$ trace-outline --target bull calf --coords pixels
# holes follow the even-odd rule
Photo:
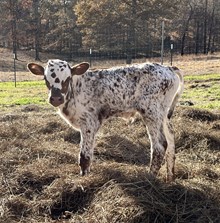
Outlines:
[[[49,103],[58,108],[61,117],[74,128],[81,132],[81,137],[79,159],[79,163],[82,175],[89,173],[93,154],[95,136],[104,120],[112,116],[128,116],[137,112],[141,115],[146,126],[151,144],[151,152],[150,171],[153,175],[157,175],[164,159],[164,157],[167,165],[167,181],[173,180],[174,173],[175,151],[174,138],[170,123],[170,118],[179,97],[183,90],[183,78],[178,68],[162,66],[158,64],[150,64],[146,63],[122,67],[116,67],[108,69],[89,70],[89,64],[84,62],[72,67],[65,61],[57,60],[49,60],[45,68],[40,65],[33,63],[28,63],[28,68],[34,75],[43,75],[47,86],[49,90]]]

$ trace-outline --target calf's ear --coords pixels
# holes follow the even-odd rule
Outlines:
[[[85,62],[78,64],[72,67],[71,68],[71,74],[74,75],[81,75],[85,73],[89,68],[89,64]]]
[[[29,63],[27,66],[27,67],[33,74],[38,75],[44,75],[44,68],[40,65],[33,63]]]

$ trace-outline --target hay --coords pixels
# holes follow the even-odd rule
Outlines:
[[[184,109],[183,116],[184,116],[192,119],[195,120],[212,122],[220,119],[220,115],[218,114],[216,114],[206,110],[196,109],[186,109],[185,111]]]
[[[132,126],[119,119],[110,119],[101,129],[97,137],[97,143],[94,160],[90,175],[83,177],[79,176],[79,168],[77,163],[79,148],[79,134],[70,128],[60,119],[45,108],[37,107],[12,111],[8,114],[4,113],[0,119],[0,141],[1,145],[0,164],[0,198],[0,216],[1,222],[41,222],[106,223],[127,222],[131,223],[174,222],[182,223],[191,222],[220,222],[220,216],[220,155],[219,126],[220,120],[219,115],[211,112],[182,107],[177,109],[173,118],[177,149],[176,174],[176,181],[168,185],[164,180],[166,169],[164,165],[157,178],[148,175],[148,170],[150,153],[149,144],[145,127],[139,119]]]

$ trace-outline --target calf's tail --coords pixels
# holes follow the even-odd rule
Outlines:
[[[184,88],[184,84],[183,75],[181,71],[176,67],[172,67],[172,68],[175,73],[179,78],[180,82],[179,80],[179,86],[174,98],[173,99],[171,106],[169,109],[168,114],[168,116],[167,116],[169,120],[171,118],[176,105],[178,101],[178,100],[183,92]]]

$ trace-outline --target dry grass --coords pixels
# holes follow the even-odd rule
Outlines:
[[[220,114],[205,111],[179,107],[176,111],[174,119],[174,126],[176,134],[177,159],[176,166],[176,181],[170,184],[164,183],[165,167],[161,171],[157,179],[152,179],[147,173],[149,162],[149,143],[145,128],[140,119],[131,125],[127,125],[124,121],[112,118],[102,127],[98,135],[94,161],[91,174],[85,177],[80,177],[77,162],[80,134],[71,129],[54,113],[53,109],[31,105],[23,107],[13,108],[7,112],[2,112],[0,117],[0,141],[1,145],[0,166],[1,177],[0,198],[0,220],[6,222],[84,222],[89,223],[130,222],[216,222],[220,222],[220,138]]]

